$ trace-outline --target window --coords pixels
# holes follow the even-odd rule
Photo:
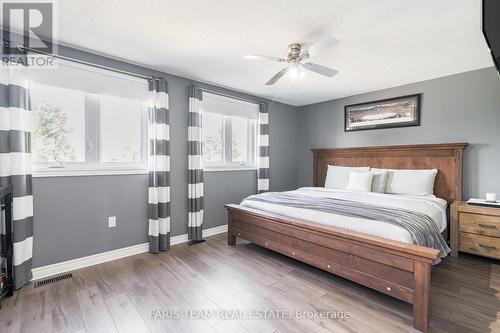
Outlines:
[[[30,74],[30,89],[34,119],[32,142],[34,171],[35,175],[103,173],[129,173],[142,172],[146,169],[147,139],[147,81],[83,65],[61,62],[56,70],[39,71],[33,70]]]
[[[206,165],[221,165],[224,163],[223,154],[224,147],[223,146],[224,120],[222,114],[206,113],[203,116],[203,157]]]
[[[36,163],[43,163],[51,161],[60,161],[84,163],[86,159],[85,122],[85,117],[86,98],[85,93],[79,91],[36,84],[31,84],[30,86],[33,105],[35,127],[33,131],[33,161]]]
[[[120,163],[139,163],[142,161],[141,146],[142,136],[141,138],[142,124],[142,105],[141,101],[109,96],[101,96],[101,135],[102,141],[101,146],[102,148],[101,155],[102,162]]]
[[[221,169],[231,169],[252,168],[256,168],[256,137],[257,123],[259,108],[258,104],[243,101],[205,92],[203,92],[203,99],[200,107],[202,114],[202,147],[204,168],[208,170]]]

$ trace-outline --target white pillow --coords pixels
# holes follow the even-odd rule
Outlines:
[[[336,166],[328,165],[327,174],[324,187],[326,188],[339,189],[346,189],[349,179],[349,171],[368,171],[371,169],[368,167],[352,167]]]
[[[371,191],[374,192],[381,193],[385,193],[387,180],[388,176],[388,170],[384,169],[377,169],[373,168],[370,170],[373,174],[373,178],[372,187]]]
[[[372,172],[350,171],[347,189],[348,190],[367,192],[371,192],[372,187],[372,183],[374,175]]]
[[[393,194],[420,195],[426,195],[433,194],[434,184],[437,173],[437,169],[425,170],[397,170],[389,169],[385,192]]]

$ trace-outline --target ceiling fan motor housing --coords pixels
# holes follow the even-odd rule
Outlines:
[[[300,58],[301,45],[297,43],[291,43],[293,44],[289,44],[288,48],[287,61],[290,62],[298,62]]]

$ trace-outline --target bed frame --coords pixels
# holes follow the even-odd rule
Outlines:
[[[428,327],[431,265],[438,257],[437,250],[390,240],[265,212],[233,204],[228,204],[228,245],[235,245],[238,237],[309,264],[409,303],[413,305],[413,324],[416,329],[427,333]],[[321,149],[313,149],[314,161],[313,182],[315,186],[323,186],[328,165],[357,166],[368,166],[380,168],[409,169],[438,169],[435,186],[435,195],[451,203],[456,200],[462,200],[462,169],[463,151],[467,144],[463,143],[445,144],[391,146]]]

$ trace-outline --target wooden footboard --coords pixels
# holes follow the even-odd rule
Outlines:
[[[404,301],[413,304],[414,327],[420,331],[428,332],[430,278],[431,264],[440,256],[437,250],[366,235],[264,212],[234,204],[230,204],[225,206],[228,210],[228,245],[235,245],[237,237],[243,239],[304,262]]]

